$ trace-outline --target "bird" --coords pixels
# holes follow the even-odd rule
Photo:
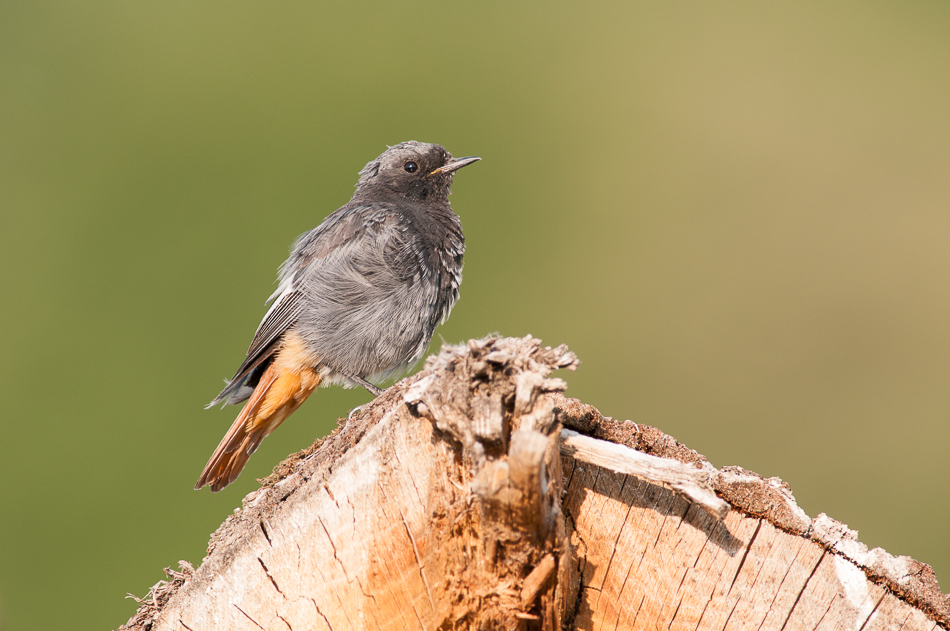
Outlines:
[[[456,171],[481,159],[477,156],[454,158],[442,145],[409,141],[389,147],[361,170],[352,199],[294,242],[289,257],[279,268],[277,288],[268,300],[270,306],[257,329],[243,362],[227,385],[207,407],[247,402],[209,459],[195,486],[196,491],[207,485],[215,493],[234,482],[257,447],[321,385],[363,386],[376,397],[384,391],[375,385],[403,372],[421,358],[438,324],[445,321],[459,297],[465,243],[460,220],[447,201]]]

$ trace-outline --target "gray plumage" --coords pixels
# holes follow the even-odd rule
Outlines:
[[[446,318],[458,298],[465,244],[461,224],[447,200],[455,170],[480,158],[455,159],[440,145],[410,141],[391,147],[362,170],[353,199],[312,230],[297,239],[286,262],[281,266],[277,291],[271,296],[272,304],[256,332],[245,359],[232,380],[209,406],[220,403],[235,404],[248,398],[280,347],[284,335],[292,331],[301,337],[323,377],[322,386],[332,382],[351,387],[360,383],[349,377],[376,382],[400,373],[421,357],[438,323]]]

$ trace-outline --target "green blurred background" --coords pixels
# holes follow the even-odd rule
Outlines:
[[[191,490],[201,468],[238,410],[203,410],[242,358],[291,241],[350,198],[358,169],[392,143],[410,139],[442,143],[457,155],[480,154],[484,161],[458,175],[452,201],[465,226],[468,248],[462,299],[431,347],[497,332],[568,344],[584,361],[567,391],[610,415],[657,426],[721,465],[735,464],[789,481],[801,506],[813,517],[823,511],[859,530],[863,542],[930,563],[950,589],[950,286],[950,5],[945,1],[840,2],[326,3],[52,1],[0,3],[0,265],[3,271],[0,455],[0,627],[7,629],[114,629],[136,609],[126,592],[141,595],[181,558],[199,563],[211,532],[283,457],[331,430],[337,417],[369,398],[364,391],[323,390],[261,447],[238,482],[219,495]]]

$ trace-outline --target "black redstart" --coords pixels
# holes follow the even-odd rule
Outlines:
[[[459,295],[464,245],[461,223],[447,200],[455,171],[480,159],[476,157],[454,158],[440,145],[410,141],[391,147],[361,170],[354,197],[315,228],[297,239],[279,273],[279,285],[242,364],[226,387],[208,406],[248,401],[207,463],[194,488],[208,485],[216,493],[236,479],[259,444],[302,404],[318,385],[364,386],[376,396],[382,391],[372,384],[398,374],[421,357],[438,323],[446,319]]]

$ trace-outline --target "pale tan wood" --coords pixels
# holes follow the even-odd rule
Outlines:
[[[789,617],[788,624],[791,628],[828,629],[860,628],[867,620],[884,595],[883,589],[867,580],[863,572],[843,557],[833,554],[825,554],[816,571],[809,580],[801,598]]]
[[[728,630],[755,629],[762,631],[781,629],[804,586],[824,554],[820,546],[800,537],[790,536],[765,520],[760,520],[757,533],[736,582],[737,592],[756,593],[755,599],[746,598],[740,599],[723,628]]]
[[[894,596],[888,593],[884,597],[876,609],[869,618],[868,622],[862,631],[931,631],[938,628],[937,623],[919,610],[911,608]]]
[[[561,433],[561,452],[576,460],[599,466],[619,474],[630,474],[669,486],[715,517],[722,519],[728,510],[728,503],[716,496],[710,478],[709,471],[692,467],[668,458],[661,458],[642,453],[624,446],[581,435],[574,431],[565,429]]]
[[[292,458],[219,529],[200,568],[169,572],[173,582],[157,585],[126,629],[346,630],[351,629],[611,629],[768,630],[829,629],[930,631],[949,618],[950,605],[923,563],[866,548],[849,528],[823,515],[813,520],[798,508],[786,484],[735,467],[717,471],[704,458],[650,427],[602,418],[596,410],[558,394],[565,382],[547,376],[555,368],[574,367],[577,359],[564,348],[543,349],[536,339],[477,340],[428,360],[425,371],[390,390],[322,444]],[[686,472],[698,488],[715,489],[732,508],[727,513],[670,481],[667,471]],[[650,454],[647,470],[629,464],[643,459],[632,447]]]

